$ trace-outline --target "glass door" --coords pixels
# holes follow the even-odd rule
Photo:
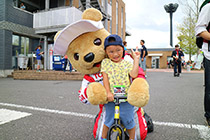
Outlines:
[[[27,57],[27,56],[29,52],[29,38],[17,35],[13,35],[12,38],[12,68],[17,69],[18,67],[18,58],[23,57]]]
[[[160,57],[152,57],[152,66],[151,67],[155,69],[159,68],[159,63]]]

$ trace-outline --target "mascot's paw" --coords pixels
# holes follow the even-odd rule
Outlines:
[[[92,104],[94,105],[103,104],[107,103],[107,94],[105,89],[103,85],[97,82],[92,82],[94,83],[91,83],[88,85],[87,92],[88,101]]]
[[[130,104],[137,107],[142,107],[146,105],[148,103],[149,99],[149,86],[146,80],[142,78],[136,78],[132,83],[128,91],[128,94],[127,99]]]

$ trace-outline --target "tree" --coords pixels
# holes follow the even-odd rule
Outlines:
[[[191,56],[197,53],[197,47],[195,41],[195,24],[196,19],[191,16],[191,12],[189,12],[189,16],[184,18],[184,20],[182,24],[178,25],[177,30],[178,28],[179,33],[177,37],[179,41],[179,43],[178,43],[182,49],[184,53],[189,54],[189,58],[191,61]]]
[[[191,11],[192,15],[192,17],[196,17],[196,21],[197,21],[199,13],[200,5],[201,4],[203,4],[201,2],[205,1],[203,0],[188,0],[182,1],[184,0],[178,0],[180,4],[184,6],[184,14],[185,12],[187,16],[189,13],[187,12]]]
[[[198,18],[199,12],[200,2],[202,0],[190,0],[190,3],[188,0],[184,1],[179,0],[179,3],[184,6],[184,13],[186,13],[186,15],[184,19],[182,24],[178,25],[177,28],[179,32],[179,33],[177,36],[179,43],[178,43],[181,47],[183,49],[184,53],[189,54],[189,59],[191,60],[192,55],[196,54],[198,49],[195,42],[196,38],[195,37],[195,26]]]

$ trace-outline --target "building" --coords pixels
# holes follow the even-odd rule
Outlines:
[[[171,54],[172,56],[172,50],[173,52],[174,48],[152,48],[154,49],[147,48],[148,52],[148,55],[146,57],[146,66],[147,68],[162,69],[166,69],[167,67],[167,61],[168,63],[171,59],[172,60]]]
[[[26,57],[30,60],[28,62],[32,64],[31,67],[34,68],[33,61],[34,51],[37,45],[42,44],[44,53],[44,69],[50,69],[50,65],[49,56],[52,55],[53,43],[53,39],[56,32],[62,29],[68,25],[80,19],[83,11],[87,8],[94,7],[101,11],[103,15],[103,23],[105,28],[111,33],[120,35],[124,40],[126,35],[128,35],[125,30],[126,30],[125,19],[126,18],[125,11],[125,3],[121,0],[1,0],[0,3],[1,8],[0,11],[0,64],[0,77],[5,76],[9,74],[15,69],[19,68],[18,60],[21,60]],[[21,9],[20,6],[22,2],[26,8]]]

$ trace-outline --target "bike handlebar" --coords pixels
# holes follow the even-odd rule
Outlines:
[[[127,96],[114,96],[114,99],[127,99]]]

